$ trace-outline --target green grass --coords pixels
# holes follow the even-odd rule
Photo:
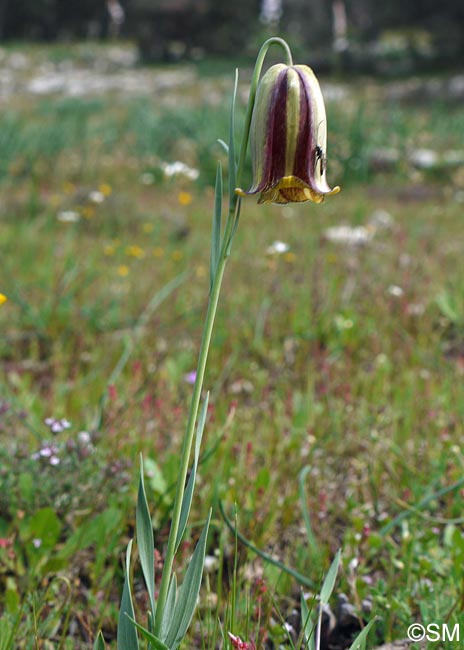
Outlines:
[[[368,166],[368,153],[378,146],[462,148],[462,111],[442,104],[411,107],[379,102],[379,88],[371,81],[368,88],[329,108],[329,181],[342,184],[342,193],[321,206],[261,207],[246,199],[221,299],[206,383],[212,394],[191,521],[191,539],[197,538],[210,505],[214,507],[208,554],[220,557],[219,568],[207,574],[191,645],[210,649],[221,636],[217,615],[243,637],[285,640],[278,613],[285,617],[300,601],[296,582],[239,545],[236,606],[232,608],[234,542],[219,514],[219,498],[230,513],[236,501],[241,534],[318,584],[338,548],[343,548],[343,568],[338,586],[356,607],[369,597],[378,616],[378,640],[404,638],[412,620],[462,622],[463,582],[462,489],[453,490],[415,510],[420,501],[462,478],[464,314],[462,264],[462,205],[452,197],[464,184],[461,168],[432,179],[402,164],[390,174],[375,175]],[[179,451],[192,388],[184,377],[194,368],[208,289],[209,240],[215,160],[222,155],[215,139],[227,136],[227,95],[223,108],[159,107],[153,100],[128,98],[13,100],[0,118],[0,256],[0,292],[9,299],[0,306],[0,441],[0,572],[1,644],[12,629],[15,648],[51,647],[88,648],[100,626],[108,642],[113,641],[123,577],[122,552],[133,533],[139,452],[143,452],[148,473],[146,486],[154,521],[156,548],[164,552]],[[392,227],[378,230],[369,245],[355,248],[331,243],[323,235],[329,225],[364,225],[379,208],[392,214]],[[316,563],[308,547],[298,492],[298,473],[308,464],[307,505],[320,554]],[[201,170],[198,182],[163,178],[159,162],[181,160]],[[57,446],[58,465],[31,457],[51,441]],[[52,436],[46,417],[68,418],[72,427]],[[290,252],[272,257],[265,252],[275,239],[289,243]],[[58,221],[57,214],[71,209],[81,216],[75,224]],[[384,527],[406,509],[411,514],[386,533]],[[91,433],[92,449],[78,441],[81,430]],[[92,201],[88,193],[100,189],[106,196],[101,204]],[[147,596],[139,589],[136,606],[143,613]],[[189,542],[182,553],[186,563],[194,547]]]

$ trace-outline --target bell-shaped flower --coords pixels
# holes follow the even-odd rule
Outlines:
[[[247,192],[237,189],[239,195],[260,193],[259,203],[271,202],[281,204],[311,200],[317,203],[324,201],[325,195],[337,193],[341,188],[329,186],[326,179],[327,152],[327,126],[325,106],[318,81],[311,68],[304,65],[290,66],[280,64],[272,66],[258,83],[250,130],[253,174],[253,185]]]

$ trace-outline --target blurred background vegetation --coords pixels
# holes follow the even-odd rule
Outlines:
[[[254,54],[257,45],[268,32],[278,31],[283,36],[289,36],[302,57],[311,52],[312,62],[317,53],[321,67],[387,73],[403,72],[443,65],[459,65],[464,53],[464,6],[460,0],[448,0],[440,3],[424,0],[406,3],[402,0],[390,0],[382,3],[372,0],[335,0],[324,2],[317,0],[223,0],[27,0],[19,2],[0,0],[0,37],[4,40],[24,39],[46,41],[65,41],[78,38],[107,38],[116,34],[137,41],[143,58],[152,61],[188,59],[197,59],[210,55]]]

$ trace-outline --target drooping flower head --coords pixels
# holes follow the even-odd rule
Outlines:
[[[267,71],[258,84],[251,123],[250,136],[253,172],[253,185],[247,192],[236,190],[240,195],[260,193],[259,203],[271,202],[281,204],[311,200],[317,203],[324,201],[325,195],[338,193],[340,187],[330,188],[326,179],[327,122],[324,102],[317,78],[309,66],[276,64]]]

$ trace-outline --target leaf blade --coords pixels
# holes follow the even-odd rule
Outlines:
[[[163,616],[161,624],[160,634],[160,638],[164,641],[167,635],[168,630],[175,604],[177,595],[177,582],[176,575],[174,572],[172,575],[165,607],[163,611]]]
[[[302,591],[300,599],[301,607],[301,622],[303,637],[308,649],[309,650],[314,650],[314,624],[311,618],[311,614]]]
[[[211,511],[210,511],[201,535],[193,554],[178,595],[173,614],[166,638],[166,643],[171,650],[177,648],[184,636],[189,626],[195,610],[203,572],[204,561],[206,549],[207,536],[211,517]]]
[[[93,646],[93,650],[105,650],[105,644],[103,635],[101,631],[102,630],[100,630],[96,638]]]
[[[126,558],[125,577],[120,610],[118,619],[117,636],[117,650],[139,650],[139,644],[136,629],[129,619],[134,617],[134,612],[131,593],[130,582],[130,563],[132,544],[132,539],[128,545],[126,553]]]
[[[155,585],[154,562],[154,539],[152,522],[147,501],[144,483],[144,475],[143,460],[141,455],[140,460],[140,477],[136,509],[136,528],[137,542],[142,571],[149,596],[151,610],[153,617],[155,614]]]
[[[138,629],[144,638],[152,645],[155,650],[169,650],[168,646],[165,645],[161,640],[148,630],[138,623],[132,618],[128,616],[128,618],[134,627]]]
[[[307,534],[308,542],[313,552],[318,552],[318,546],[312,528],[309,512],[306,501],[305,484],[306,477],[311,468],[308,464],[301,471],[298,476],[300,504]]]
[[[329,600],[334,588],[336,580],[341,559],[341,549],[339,549],[328,571],[321,589],[320,596],[320,600],[321,606],[328,604]]]
[[[375,616],[358,635],[351,645],[349,650],[365,650],[367,637],[371,629],[377,620]]]

